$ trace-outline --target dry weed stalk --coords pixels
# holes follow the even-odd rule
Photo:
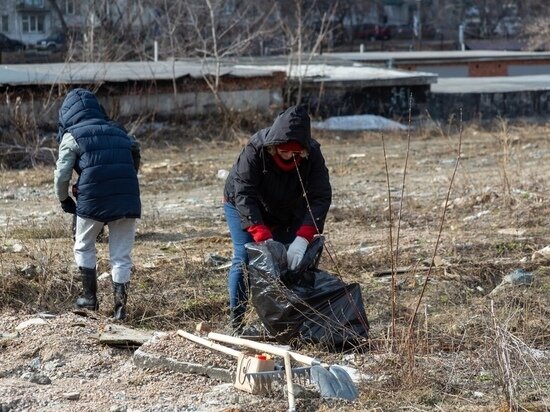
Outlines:
[[[386,177],[388,202],[389,234],[390,257],[391,265],[391,294],[390,292],[391,300],[391,339],[390,350],[395,351],[396,335],[396,269],[396,258],[393,247],[393,219],[391,197],[391,189],[390,185],[388,165],[384,135],[383,132],[381,136],[382,140],[382,144]]]
[[[511,335],[509,332],[506,324],[501,325],[496,318],[494,307],[494,301],[491,299],[491,317],[493,324],[493,331],[495,335],[494,345],[494,349],[496,357],[496,361],[500,371],[500,379],[508,405],[508,409],[510,412],[514,412],[518,410],[517,394],[517,383],[515,374],[512,366],[511,355],[512,348],[511,348],[509,339]]]
[[[504,306],[505,319],[501,320],[498,315],[494,300],[491,298],[489,310],[490,323],[487,327],[493,336],[490,342],[489,350],[491,354],[488,358],[491,362],[491,366],[495,368],[498,381],[506,400],[508,411],[513,412],[526,409],[520,405],[520,398],[533,397],[533,393],[527,396],[524,393],[526,389],[535,387],[537,392],[534,398],[539,398],[542,404],[535,410],[550,410],[547,400],[547,391],[543,386],[547,386],[547,365],[541,364],[535,355],[540,352],[534,350],[513,332],[514,328],[514,320],[517,316],[522,317],[527,309],[513,304]]]
[[[316,223],[316,219],[313,214],[312,210],[307,194],[303,180],[299,172],[298,165],[295,158],[293,156],[294,163],[297,173],[301,187],[308,211],[311,217],[317,233],[320,235],[321,233]],[[328,255],[335,268],[337,274],[340,279],[343,280],[339,264],[336,258],[336,254],[330,242],[325,238],[324,248]],[[347,288],[345,288],[348,301],[352,305],[356,315],[365,331],[369,330],[368,320],[363,318],[361,311],[360,311]],[[329,247],[333,249],[332,253]]]
[[[511,146],[511,140],[510,140],[508,123],[507,119],[499,118],[499,122],[501,127],[501,131],[498,136],[497,135],[502,150],[500,162],[500,172],[502,180],[504,195],[504,201],[507,206],[511,206],[512,202],[511,187],[509,176],[509,166]]]
[[[413,350],[413,329],[418,312],[424,295],[434,266],[434,262],[440,242],[444,224],[450,196],[461,156],[463,132],[462,109],[460,111],[459,134],[459,139],[457,151],[457,155],[455,164],[449,185],[445,201],[437,238],[432,257],[430,260],[430,265],[424,281],[421,292],[419,296],[408,326],[408,331],[406,336],[405,347],[409,349],[410,354]]]
[[[396,275],[396,269],[399,263],[399,245],[403,206],[403,201],[405,196],[405,192],[407,172],[410,150],[411,134],[412,112],[413,97],[411,92],[409,96],[408,119],[406,155],[404,164],[400,198],[395,245],[395,252],[393,246],[393,221],[392,204],[390,179],[385,141],[383,132],[381,135],[384,160],[386,178],[388,202],[389,236],[389,240],[391,263],[391,289],[390,293],[391,299],[391,342],[390,347],[391,351],[396,351],[396,326],[397,298]]]

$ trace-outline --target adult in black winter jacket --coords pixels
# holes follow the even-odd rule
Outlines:
[[[237,334],[242,330],[242,319],[246,308],[247,290],[243,275],[243,265],[249,263],[244,245],[249,242],[258,242],[272,239],[289,245],[287,253],[288,263],[291,270],[298,266],[309,243],[317,233],[322,233],[326,216],[331,202],[331,189],[328,170],[318,142],[311,138],[309,116],[304,106],[293,106],[278,115],[271,127],[261,130],[253,135],[238,157],[227,178],[224,191],[224,209],[234,248],[233,258],[228,280],[232,327]]]

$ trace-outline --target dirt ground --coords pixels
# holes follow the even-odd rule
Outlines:
[[[354,402],[325,400],[308,387],[298,399],[298,410],[435,410],[516,410],[545,411],[550,409],[550,261],[542,250],[550,244],[550,125],[519,124],[506,126],[504,122],[490,130],[466,124],[463,136],[436,128],[411,133],[409,151],[407,134],[317,132],[330,172],[334,197],[325,228],[331,256],[323,255],[321,267],[361,286],[371,330],[370,346],[361,352],[330,354],[313,347],[298,348],[301,352],[355,368],[360,372],[360,398]],[[63,214],[52,193],[53,166],[23,170],[2,170],[0,177],[0,411],[229,411],[286,410],[287,404],[281,386],[267,397],[248,395],[220,381],[203,376],[137,367],[133,360],[133,350],[101,345],[96,338],[108,322],[113,298],[107,274],[99,282],[100,311],[87,317],[71,311],[79,289],[71,248],[70,217]],[[134,251],[135,272],[132,281],[126,325],[138,329],[167,332],[170,357],[204,358],[204,352],[174,333],[178,328],[192,331],[195,323],[206,319],[219,331],[223,331],[227,314],[226,270],[216,267],[231,257],[231,243],[222,212],[223,177],[240,151],[240,143],[209,140],[180,141],[164,137],[178,132],[177,127],[160,132],[153,129],[142,133],[142,167],[140,173],[143,210]],[[398,239],[394,327],[392,321],[390,237],[395,251]],[[521,269],[528,274],[524,285],[501,284],[506,275]],[[107,243],[98,243],[100,273],[108,272]],[[446,203],[461,140],[461,153],[451,191]],[[20,325],[26,320],[39,318],[42,324]],[[213,352],[222,365],[228,360]],[[408,168],[403,185],[404,165]]]

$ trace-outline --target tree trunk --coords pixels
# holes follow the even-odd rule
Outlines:
[[[52,8],[57,15],[60,21],[62,28],[63,33],[67,34],[67,26],[62,12],[59,6],[56,1],[57,0],[48,0]]]

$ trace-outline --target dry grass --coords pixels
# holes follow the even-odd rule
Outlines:
[[[324,353],[312,346],[301,350],[338,362],[349,362],[366,375],[359,401],[353,404],[300,400],[307,410],[531,410],[549,410],[550,362],[550,263],[530,261],[532,253],[549,244],[548,231],[550,146],[547,126],[505,124],[507,130],[465,126],[464,147],[434,266],[414,322],[411,340],[405,338],[433,253],[456,150],[457,136],[446,131],[419,133],[412,135],[410,165],[401,218],[399,266],[410,268],[396,275],[395,335],[397,342],[392,353],[390,277],[371,274],[391,267],[391,253],[388,247],[388,200],[380,135],[366,133],[341,136],[338,141],[330,132],[319,135],[331,174],[335,197],[325,226],[344,280],[361,284],[371,328],[370,352],[341,355]],[[206,263],[205,255],[211,252],[229,259],[232,245],[220,211],[222,182],[215,177],[219,169],[229,169],[240,147],[239,138],[228,142],[200,136],[200,141],[173,137],[159,141],[160,134],[151,133],[144,141],[141,180],[144,210],[134,252],[136,266],[129,299],[129,324],[138,327],[170,330],[190,327],[198,320],[209,320],[218,330],[225,326],[227,301],[226,272]],[[7,171],[1,175],[0,186],[7,194],[0,232],[0,310],[4,312],[69,311],[79,291],[72,260],[69,221],[60,213],[50,191],[52,170],[38,168],[22,172]],[[402,181],[405,136],[387,135],[388,173],[393,183]],[[536,281],[530,287],[519,286],[488,296],[505,275],[520,267],[533,273]],[[108,281],[100,283],[101,316],[110,315],[112,289]],[[100,272],[107,271],[106,244],[99,243]],[[320,267],[334,272],[335,264],[324,255]],[[392,204],[394,230],[400,203]],[[401,202],[396,188],[390,188],[394,202]],[[365,153],[365,157],[348,157],[355,153]],[[34,275],[22,270],[32,266]]]

